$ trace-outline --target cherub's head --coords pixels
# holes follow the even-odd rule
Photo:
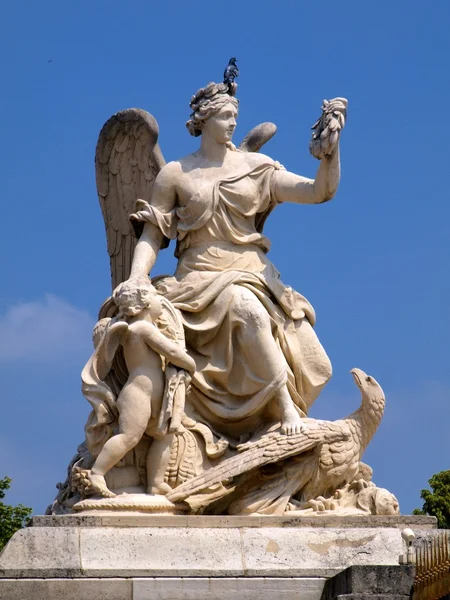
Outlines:
[[[237,88],[237,84],[213,83],[208,84],[205,88],[201,88],[191,99],[190,105],[192,109],[191,118],[186,124],[190,134],[196,137],[202,135],[211,135],[217,142],[222,144],[231,143],[232,136],[236,127],[236,121],[238,113],[238,101],[234,96]]]
[[[128,317],[136,316],[145,310],[147,310],[152,320],[156,320],[161,314],[162,310],[161,301],[153,286],[152,286],[148,277],[139,277],[122,283],[113,291],[113,299],[121,314]]]

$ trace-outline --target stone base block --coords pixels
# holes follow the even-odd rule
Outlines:
[[[410,565],[394,566],[352,566],[339,573],[326,581],[321,600],[346,600],[361,599],[380,600],[385,597],[394,600],[409,600],[412,592],[412,588],[415,575],[415,567]]]
[[[163,578],[102,579],[98,578],[72,579],[63,578],[59,579],[10,579],[0,580],[0,600],[230,600],[235,598],[241,600],[320,600],[325,581],[323,578]]]
[[[419,537],[432,534],[436,524],[434,519],[425,517],[385,517],[381,518],[337,517],[316,518],[294,517],[224,517],[128,515],[71,515],[33,518],[33,526],[16,533],[0,555],[0,600],[30,599],[99,600],[103,598],[127,600],[189,599],[206,600],[259,598],[279,600],[289,599],[320,600],[326,580],[338,574],[342,585],[331,590],[335,598],[364,592],[358,588],[359,581],[367,594],[367,575],[353,570],[344,581],[342,572],[351,567],[369,568],[377,565],[398,570],[398,556],[404,552],[401,530],[408,525]],[[385,592],[375,587],[371,590],[372,600]],[[378,577],[373,568],[370,577]],[[396,584],[395,593],[402,594]]]
[[[74,579],[70,578],[50,579],[0,579],[0,600],[133,600],[133,580],[115,578],[109,579]]]

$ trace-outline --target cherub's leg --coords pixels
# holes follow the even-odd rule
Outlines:
[[[173,440],[174,434],[168,434],[162,438],[158,439],[154,438],[147,456],[147,493],[152,494],[160,494],[164,495],[173,489],[164,481],[165,473],[169,462],[171,445]]]
[[[151,383],[148,377],[140,375],[128,381],[122,390],[117,401],[119,412],[119,433],[108,440],[103,447],[90,472],[90,480],[94,490],[104,495],[106,491],[111,495],[105,483],[104,475],[123,458],[128,451],[135,447],[142,437],[147,427],[150,416],[151,406]]]

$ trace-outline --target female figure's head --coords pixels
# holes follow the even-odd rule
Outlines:
[[[238,112],[238,101],[234,96],[237,86],[235,83],[229,84],[223,84],[209,83],[205,88],[201,88],[191,99],[190,105],[192,109],[191,118],[186,124],[190,134],[196,137],[203,134],[212,136],[218,144],[225,144],[230,143],[236,124],[236,120]]]

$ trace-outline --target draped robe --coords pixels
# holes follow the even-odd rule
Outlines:
[[[198,190],[184,207],[176,201],[173,206],[159,205],[154,197],[149,204],[139,200],[140,211],[130,217],[136,229],[147,221],[159,228],[165,236],[165,245],[172,239],[177,239],[178,266],[173,277],[166,277],[155,283],[156,288],[181,311],[185,333],[187,349],[196,362],[197,370],[192,380],[188,400],[194,411],[216,431],[235,439],[256,429],[267,420],[267,412],[276,402],[276,394],[285,384],[300,414],[304,416],[331,374],[330,362],[312,328],[315,321],[314,310],[306,298],[281,282],[279,273],[266,256],[271,244],[262,232],[265,219],[278,203],[273,183],[273,175],[280,165],[267,157],[256,167],[246,166],[236,175],[206,185],[202,179]]]

